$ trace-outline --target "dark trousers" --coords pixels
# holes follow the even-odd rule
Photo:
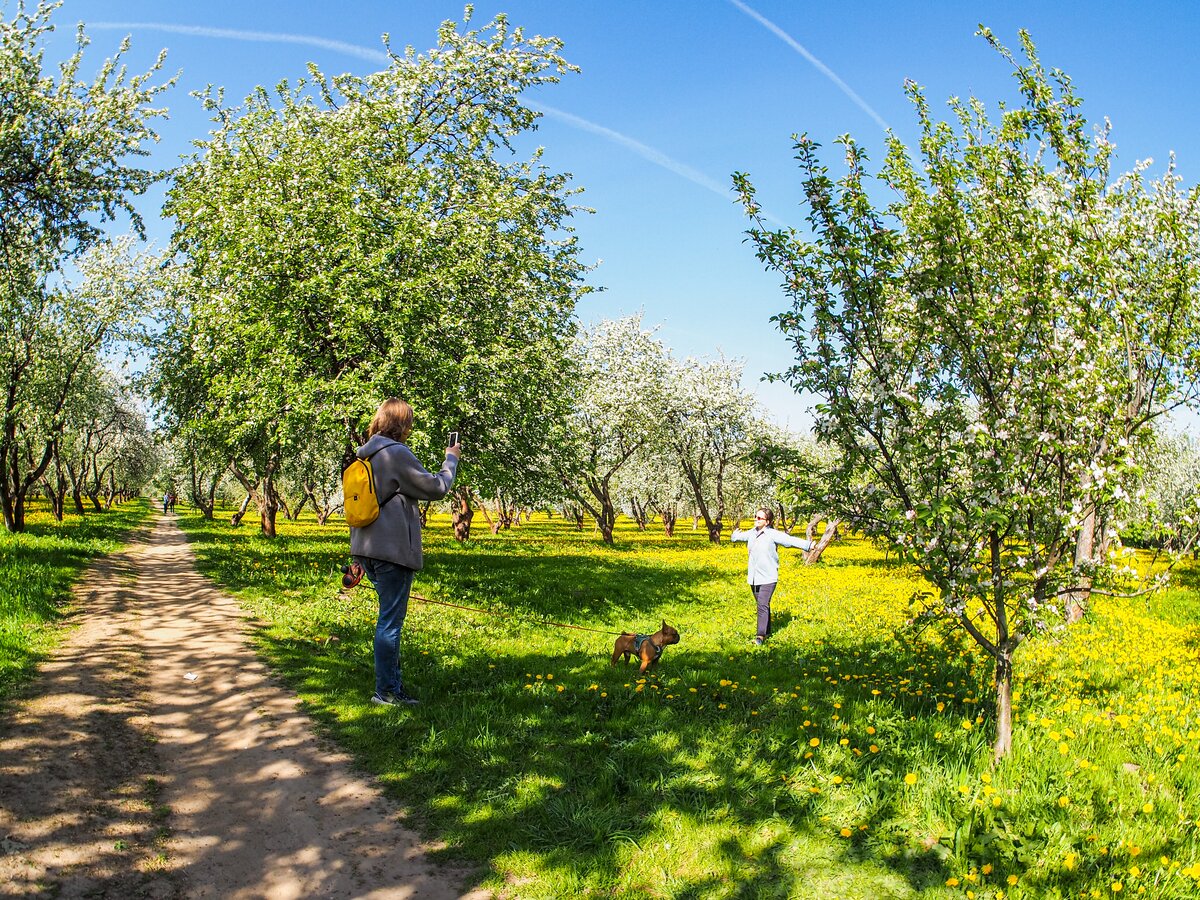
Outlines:
[[[757,637],[766,639],[770,630],[770,619],[771,613],[770,604],[771,598],[776,587],[777,582],[767,584],[752,585],[751,589],[756,602],[757,610]]]
[[[378,592],[379,608],[374,640],[375,692],[380,695],[399,692],[403,686],[399,660],[400,636],[407,610],[412,583],[415,574],[414,570],[390,562],[363,557],[357,557],[367,576]]]

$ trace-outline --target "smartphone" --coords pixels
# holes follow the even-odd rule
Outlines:
[[[447,445],[449,447],[453,447],[459,443],[459,433],[456,431],[450,433]]]

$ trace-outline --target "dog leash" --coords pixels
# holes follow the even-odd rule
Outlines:
[[[511,614],[507,615],[490,610],[430,599],[415,593],[410,593],[410,598],[424,603],[438,605],[480,613],[493,617],[510,618]],[[630,633],[599,629],[545,620],[535,620],[535,624],[586,631],[596,633],[612,635],[620,635]]]
[[[430,599],[418,594],[410,592],[409,598],[427,604],[440,605],[452,608],[476,612],[489,616],[507,618],[512,614],[506,615],[490,610]],[[631,633],[599,629],[544,620],[535,620],[535,624],[578,630],[610,635],[621,635]],[[360,573],[357,578],[353,578],[353,583],[348,583],[344,578],[343,585],[348,588],[355,586],[363,579]],[[343,567],[343,572],[347,573],[351,567]]]
[[[511,617],[489,610],[430,599],[412,592],[409,597],[421,602],[476,612],[495,617]],[[547,620],[535,620],[535,624],[571,629],[618,636],[626,633],[555,622]]]

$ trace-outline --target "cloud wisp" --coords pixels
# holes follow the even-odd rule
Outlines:
[[[732,5],[773,33],[803,57],[832,82],[861,109],[871,117],[885,132],[891,130],[887,122],[859,95],[830,68],[781,28],[749,6],[739,0],[728,0]]]

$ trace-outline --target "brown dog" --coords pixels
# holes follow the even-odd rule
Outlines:
[[[666,645],[679,643],[679,632],[664,621],[659,631],[651,635],[623,633],[616,640],[611,661],[611,665],[616,665],[619,658],[623,656],[626,664],[633,655],[641,660],[639,674],[643,673],[660,658]]]

